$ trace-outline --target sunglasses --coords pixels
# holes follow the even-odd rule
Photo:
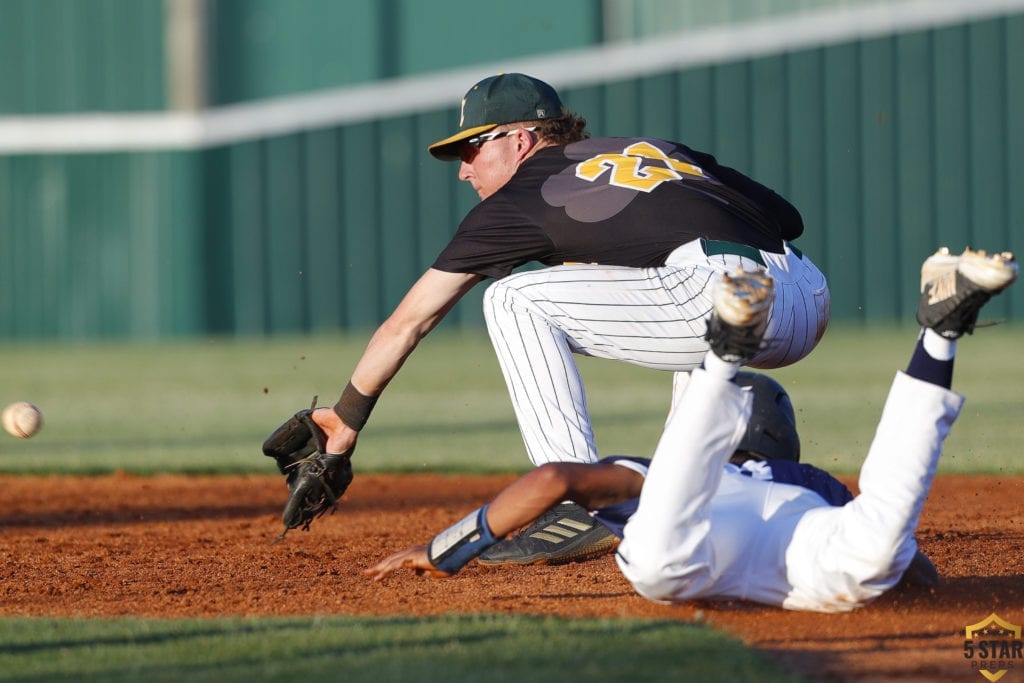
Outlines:
[[[532,132],[536,130],[536,126],[519,128],[506,131],[487,133],[472,137],[466,140],[464,144],[472,147],[478,149],[487,142],[512,135],[521,130]]]

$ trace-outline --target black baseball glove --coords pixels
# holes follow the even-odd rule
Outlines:
[[[354,448],[342,454],[326,454],[326,436],[310,417],[318,399],[314,397],[311,407],[300,411],[279,427],[264,442],[262,448],[264,455],[275,458],[280,472],[286,476],[286,481],[290,494],[282,515],[284,530],[275,542],[281,540],[289,530],[296,528],[307,530],[314,519],[333,509],[353,478],[351,458]]]

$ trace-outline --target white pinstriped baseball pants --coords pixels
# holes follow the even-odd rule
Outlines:
[[[554,461],[595,462],[598,458],[581,376],[572,354],[619,360],[648,368],[686,373],[699,366],[708,347],[703,337],[712,305],[711,285],[721,272],[760,267],[753,259],[730,254],[706,256],[697,240],[677,248],[663,268],[633,268],[583,265],[560,266],[514,274],[492,284],[485,293],[483,306],[486,322],[509,392],[530,460],[536,465]],[[830,299],[825,277],[809,259],[787,250],[786,255],[762,252],[769,274],[774,278],[776,292],[765,338],[771,341],[750,366],[769,369],[788,365],[809,354],[827,327]]]
[[[751,403],[749,392],[704,370],[697,370],[673,409],[650,466],[635,514],[628,521],[616,556],[621,570],[641,595],[658,602],[682,602],[695,599],[742,599],[793,609],[841,613],[866,604],[897,584],[918,549],[914,535],[939,462],[943,442],[961,409],[964,399],[952,391],[897,373],[860,474],[858,496],[843,507],[831,507],[818,494],[798,486],[752,479],[725,465],[745,431]]]

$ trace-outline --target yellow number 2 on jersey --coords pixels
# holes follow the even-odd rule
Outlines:
[[[692,164],[671,158],[660,149],[647,142],[638,142],[628,146],[620,153],[609,153],[597,155],[578,164],[576,168],[576,176],[592,183],[610,170],[610,176],[608,182],[612,185],[637,191],[650,192],[663,182],[678,180],[685,175],[703,178],[705,176],[701,168]],[[659,162],[664,165],[644,165],[652,161]]]

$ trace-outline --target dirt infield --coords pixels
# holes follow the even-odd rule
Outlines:
[[[746,604],[655,605],[635,596],[610,557],[568,566],[485,569],[473,563],[452,580],[434,580],[403,574],[376,585],[359,571],[394,550],[421,541],[483,502],[511,479],[507,477],[387,476],[358,474],[336,513],[318,520],[309,532],[293,532],[273,547],[285,492],[279,477],[114,476],[89,478],[0,476],[0,615],[202,617],[237,615],[427,615],[474,612],[671,619],[709,622],[783,661],[787,667],[818,679],[842,681],[903,681],[983,680],[979,667],[996,672],[998,664],[964,658],[964,628],[995,614],[1013,624],[1024,624],[1024,521],[1020,513],[1024,479],[940,477],[925,509],[918,539],[944,578],[938,590],[897,589],[868,607],[843,616],[797,613]],[[1017,659],[1002,681],[1024,681],[1024,661]]]

